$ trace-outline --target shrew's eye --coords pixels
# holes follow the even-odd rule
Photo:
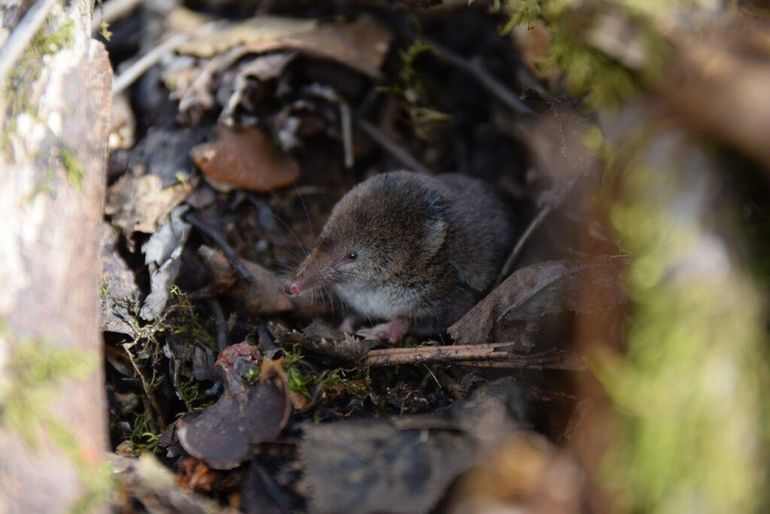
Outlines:
[[[357,253],[354,251],[350,251],[346,256],[348,260],[355,260],[357,257]]]

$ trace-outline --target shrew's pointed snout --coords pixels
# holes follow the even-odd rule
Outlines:
[[[295,281],[289,281],[284,285],[284,290],[286,294],[291,296],[295,296],[302,292],[302,289],[299,283]]]
[[[330,276],[330,269],[324,254],[319,253],[317,250],[313,250],[300,265],[294,275],[285,283],[284,288],[285,293],[290,296],[295,296],[306,292],[321,286],[328,285]]]

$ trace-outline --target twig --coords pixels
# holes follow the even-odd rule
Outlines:
[[[142,0],[110,0],[101,4],[95,12],[92,21],[92,33],[98,32],[103,24],[111,24],[131,12],[140,4]],[[96,17],[96,12],[100,12],[100,16]]]
[[[529,224],[524,232],[519,238],[516,244],[507,259],[498,277],[497,283],[502,282],[510,273],[518,257],[531,235],[535,230],[543,221],[553,209],[553,205],[549,204],[542,207],[538,213]]]
[[[193,212],[189,211],[184,217],[186,221],[196,228],[199,231],[211,239],[223,252],[241,279],[250,282],[254,282],[254,277],[239,259],[235,250],[224,238],[221,234],[212,227],[205,223]]]
[[[431,51],[435,56],[458,69],[467,73],[473,77],[491,94],[503,103],[512,109],[522,114],[532,115],[536,114],[531,109],[501,82],[480,65],[477,61],[469,61],[434,42],[428,42]]]
[[[373,140],[394,157],[409,170],[429,175],[432,173],[406,150],[399,145],[376,127],[359,117],[356,121],[359,127]]]
[[[517,342],[503,342],[490,344],[431,346],[411,348],[394,348],[370,350],[363,361],[363,365],[373,367],[406,364],[417,364],[429,362],[438,363],[456,362],[479,367],[495,367],[541,369],[582,369],[581,358],[565,352],[559,353],[552,352],[529,355],[514,354],[508,351],[521,345]]]
[[[508,360],[483,361],[463,361],[457,362],[458,365],[479,368],[529,369],[540,370],[556,370],[579,371],[587,369],[587,366],[582,356],[567,352],[561,352],[549,357],[544,357],[520,355],[511,355]]]
[[[44,22],[49,12],[57,0],[39,0],[32,5],[3,45],[0,51],[0,85],[5,84],[7,75],[14,66]]]
[[[112,94],[116,95],[122,92],[132,84],[148,70],[163,58],[166,54],[171,52],[190,38],[189,34],[178,34],[171,37],[144,55],[123,71],[120,75],[116,77],[113,83]]]
[[[580,176],[576,176],[557,186],[552,188],[538,213],[532,220],[519,238],[516,244],[504,264],[496,282],[498,284],[502,282],[511,272],[513,267],[525,244],[537,228],[541,225],[544,220],[554,209],[558,207],[580,178]]]
[[[332,87],[314,83],[307,88],[308,92],[337,105],[340,112],[340,117],[341,133],[343,146],[344,162],[346,168],[351,169],[354,165],[353,147],[352,116],[350,106]]]
[[[352,119],[351,110],[348,104],[342,101],[339,106],[340,110],[342,134],[344,154],[344,161],[346,169],[352,169],[354,165],[353,140]]]

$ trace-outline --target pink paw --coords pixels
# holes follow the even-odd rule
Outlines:
[[[397,343],[405,336],[409,329],[409,321],[402,319],[397,319],[389,322],[376,325],[372,328],[360,329],[356,334],[367,339],[384,340],[393,343]]]

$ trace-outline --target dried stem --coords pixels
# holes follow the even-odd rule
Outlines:
[[[199,231],[211,239],[222,251],[241,279],[250,282],[254,282],[254,277],[250,272],[243,264],[237,255],[235,250],[218,231],[201,220],[195,213],[191,211],[184,216],[184,219]]]
[[[475,79],[493,96],[513,110],[522,114],[531,115],[535,113],[515,94],[501,82],[487,71],[481,64],[476,61],[469,61],[434,42],[428,42],[431,52],[438,58],[456,68],[469,74]]]
[[[119,94],[132,84],[148,70],[162,59],[166,55],[188,40],[190,36],[186,34],[177,34],[163,42],[141,57],[127,68],[118,76],[114,80],[112,89],[113,95]]]
[[[521,345],[517,342],[505,342],[488,344],[432,346],[409,348],[400,348],[378,349],[369,351],[364,359],[363,364],[370,367],[406,364],[435,363],[446,363],[453,362],[464,365],[478,367],[491,367],[529,369],[565,369],[574,370],[586,368],[581,357],[568,352],[550,352],[528,355],[514,354],[509,351]]]
[[[422,164],[406,150],[373,125],[359,117],[356,121],[359,127],[374,141],[394,157],[409,170],[428,175],[432,175],[431,171]]]

